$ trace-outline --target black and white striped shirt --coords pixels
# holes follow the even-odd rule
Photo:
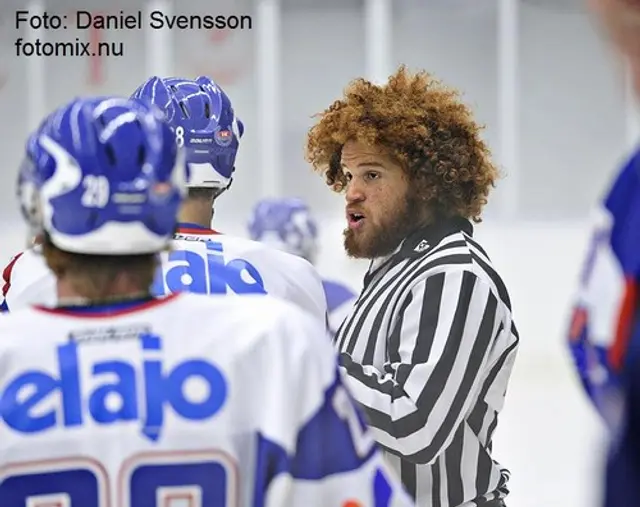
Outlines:
[[[362,406],[377,441],[419,507],[493,506],[508,493],[507,484],[510,473],[491,458],[492,438],[504,400],[519,341],[506,288],[484,251],[472,237],[473,227],[467,219],[455,218],[423,229],[408,237],[393,255],[372,261],[364,280],[364,287],[352,311],[335,336],[341,363],[353,395]]]

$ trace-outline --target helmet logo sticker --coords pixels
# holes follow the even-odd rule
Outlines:
[[[223,129],[225,130],[217,130],[214,135],[215,142],[220,146],[225,147],[229,146],[233,139],[233,134],[231,130]]]

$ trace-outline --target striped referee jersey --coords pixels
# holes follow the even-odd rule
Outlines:
[[[500,506],[508,491],[509,472],[492,458],[492,439],[503,404],[519,340],[512,316],[510,299],[503,282],[484,251],[472,237],[473,227],[467,219],[454,218],[422,229],[409,236],[394,253],[382,259],[373,260],[364,279],[364,287],[352,310],[335,335],[342,368],[347,375],[352,394],[361,405],[378,442],[418,507]]]

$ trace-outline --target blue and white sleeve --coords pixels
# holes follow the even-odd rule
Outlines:
[[[297,396],[313,397],[319,401],[312,413],[304,415],[300,421],[288,449],[263,436],[259,436],[254,497],[254,507],[296,506],[315,507],[402,507],[414,505],[397,478],[387,467],[359,409],[346,387],[337,365],[337,359],[330,342],[323,333],[318,332],[318,337],[298,334],[296,339],[314,344],[295,370],[301,378],[292,380],[290,398],[295,405]]]

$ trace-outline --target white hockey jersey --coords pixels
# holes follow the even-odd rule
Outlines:
[[[216,294],[269,294],[292,302],[325,322],[327,314],[327,306],[321,278],[313,266],[303,259],[244,238],[228,236],[215,231],[189,224],[178,229],[170,252],[162,253],[162,267],[158,271],[153,287],[154,295],[161,296],[180,291]],[[35,250],[27,250],[12,259],[3,272],[4,285],[2,291],[4,298],[2,305],[5,311],[12,311],[33,304],[56,306],[56,280],[41,256]]]
[[[46,506],[83,507],[218,507],[227,506],[384,507],[412,505],[406,494],[386,468],[360,413],[342,383],[331,344],[322,325],[295,306],[268,296],[235,298],[181,294],[149,301],[90,308],[60,309],[27,308],[0,316],[0,498],[2,507]]]
[[[215,294],[269,294],[294,303],[325,322],[327,314],[327,306],[321,278],[313,266],[306,260],[245,238],[228,236],[197,225],[182,223],[178,229],[170,252],[162,254],[162,271],[158,272],[153,290],[154,295],[160,296],[180,291]]]
[[[2,291],[3,300],[0,309],[5,311],[22,308],[34,304],[39,304],[47,306],[54,306],[57,300],[56,291],[56,279],[47,266],[42,256],[35,247],[24,251],[14,256],[5,267],[2,273],[3,282]]]

